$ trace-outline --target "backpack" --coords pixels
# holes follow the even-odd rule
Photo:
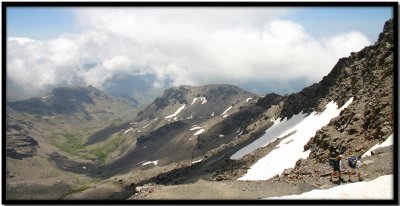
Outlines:
[[[334,158],[329,158],[329,165],[332,167],[334,167],[336,163],[336,159]]]
[[[356,168],[357,161],[358,161],[357,157],[353,156],[352,156],[348,158],[348,163],[351,168]]]

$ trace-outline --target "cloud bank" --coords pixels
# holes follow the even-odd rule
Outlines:
[[[122,8],[100,9],[96,8],[81,8],[76,10],[77,23],[83,28],[80,34],[65,34],[55,39],[40,41],[23,37],[8,37],[7,42],[7,79],[26,90],[37,90],[62,84],[82,84],[91,85],[101,88],[108,81],[128,75],[155,75],[154,87],[163,87],[167,82],[176,85],[186,84],[197,85],[212,83],[231,83],[239,85],[254,81],[266,81],[270,80],[286,82],[296,79],[304,79],[308,82],[317,82],[332,69],[339,58],[347,56],[353,51],[357,51],[370,44],[365,35],[357,31],[349,31],[320,38],[313,37],[299,23],[283,18],[285,11],[280,9],[256,8],[135,8],[128,9]]]

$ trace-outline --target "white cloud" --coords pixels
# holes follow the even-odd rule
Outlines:
[[[251,8],[150,8],[129,9],[115,8],[105,9],[79,8],[76,13],[78,22],[83,29],[82,33],[74,35],[63,35],[56,39],[41,41],[17,37],[8,38],[7,56],[8,76],[16,84],[29,88],[39,88],[50,85],[56,85],[61,82],[72,83],[74,78],[81,79],[84,83],[100,87],[107,81],[118,75],[133,74],[153,74],[157,78],[153,85],[161,88],[165,80],[172,80],[173,85],[188,84],[227,83],[239,83],[272,79],[283,81],[288,81],[305,77],[308,82],[317,82],[332,69],[339,58],[347,56],[353,51],[357,51],[371,43],[361,32],[351,31],[318,39],[309,34],[300,24],[289,20],[283,20],[279,18],[285,11],[281,9]],[[88,69],[81,65],[96,64]],[[35,81],[25,81],[30,79]]]

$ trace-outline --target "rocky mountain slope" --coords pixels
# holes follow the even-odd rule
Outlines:
[[[282,101],[279,117],[288,118],[301,112],[310,113],[314,111],[322,112],[326,104],[331,101],[337,102],[339,107],[353,96],[353,102],[341,112],[339,116],[330,120],[329,124],[321,128],[304,146],[304,151],[310,150],[309,158],[299,160],[293,168],[280,175],[284,178],[289,176],[291,181],[312,182],[318,182],[321,174],[330,173],[330,168],[327,162],[327,158],[342,154],[347,157],[352,155],[360,156],[375,144],[382,142],[393,132],[394,111],[393,98],[394,66],[393,53],[394,49],[393,40],[393,21],[389,20],[385,24],[383,32],[379,36],[378,41],[373,45],[367,47],[358,52],[353,52],[349,57],[340,59],[333,69],[322,81],[304,89],[300,93],[291,94]],[[247,169],[259,159],[269,153],[282,139],[282,137],[264,148],[258,150],[238,161],[229,160],[225,167],[219,169],[215,177],[228,178],[238,178],[245,173]]]
[[[129,123],[124,129],[124,135],[128,135],[133,138],[131,144],[121,149],[122,153],[114,158],[110,159],[110,164],[103,169],[106,176],[126,171],[136,165],[161,166],[181,161],[194,159],[197,156],[204,155],[207,151],[199,153],[195,152],[198,145],[198,138],[205,132],[207,132],[220,122],[227,118],[245,105],[252,103],[259,98],[258,96],[231,85],[206,85],[197,87],[187,86],[181,86],[167,90],[159,97],[155,99],[152,103],[139,113],[134,122]],[[218,147],[221,143],[215,142],[213,147]]]

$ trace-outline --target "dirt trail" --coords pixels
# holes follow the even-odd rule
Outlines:
[[[219,181],[221,182],[214,181],[200,180],[195,183],[179,185],[165,186],[158,185],[139,187],[140,193],[128,198],[133,200],[136,199],[259,199],[268,197],[279,196],[283,194],[298,194],[312,190],[314,188],[306,184],[298,185],[294,185],[284,182],[251,181]]]

